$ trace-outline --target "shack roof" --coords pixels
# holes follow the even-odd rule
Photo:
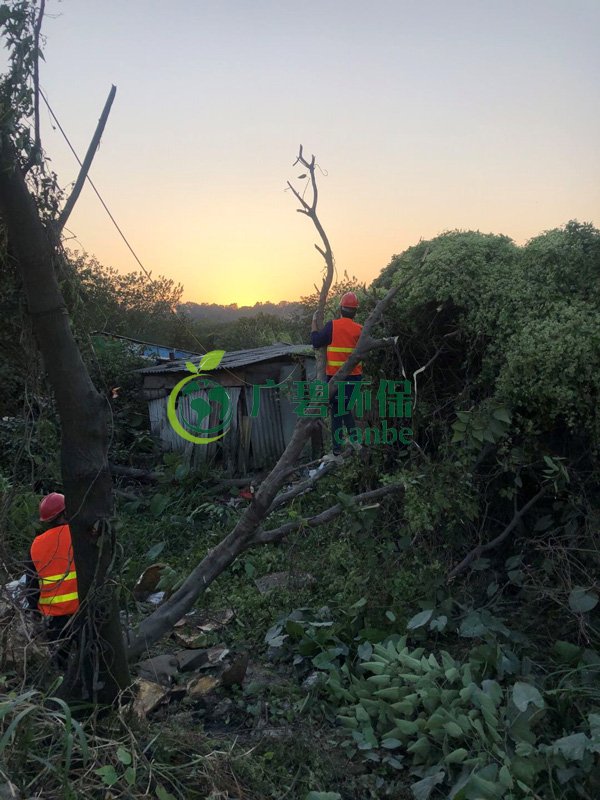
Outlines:
[[[279,359],[289,359],[293,356],[315,357],[315,352],[311,345],[294,345],[282,343],[277,343],[269,346],[229,352],[225,353],[217,369],[210,371],[214,373],[224,370],[229,370],[262,362]],[[143,374],[161,374],[183,372],[187,371],[186,364],[187,360],[197,366],[200,362],[201,355],[187,359],[171,361],[165,364],[144,368],[138,371]]]
[[[157,358],[165,360],[169,360],[173,357],[178,360],[185,359],[196,356],[200,358],[202,355],[195,351],[190,351],[168,345],[154,343],[104,331],[96,331],[91,335],[102,337],[106,339],[115,339],[123,342],[136,349],[144,358]]]

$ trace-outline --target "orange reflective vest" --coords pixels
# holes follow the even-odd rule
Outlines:
[[[349,356],[356,346],[362,330],[362,326],[349,318],[343,317],[332,321],[332,340],[326,351],[326,375],[334,375],[338,370],[347,360]],[[362,374],[362,366],[360,363],[349,373],[352,375],[358,375]]]
[[[79,605],[77,583],[70,529],[68,525],[61,525],[50,529],[35,538],[31,547],[31,557],[39,579],[40,594],[38,605],[40,612],[49,616],[73,615],[78,609]]]

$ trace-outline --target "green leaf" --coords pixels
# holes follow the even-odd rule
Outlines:
[[[513,702],[519,711],[525,712],[530,703],[540,708],[544,708],[544,701],[540,693],[536,687],[530,684],[523,682],[516,682],[513,687],[512,698]]]
[[[569,596],[569,605],[572,611],[579,613],[584,613],[593,609],[597,604],[599,599],[597,594],[587,590],[577,585],[571,592]]]
[[[464,788],[464,795],[460,795],[468,800],[495,800],[504,797],[505,793],[504,787],[500,784],[481,777],[477,774],[470,777]]]
[[[94,773],[101,777],[104,783],[109,787],[114,785],[120,779],[115,769],[112,765],[107,765],[94,770]]]
[[[412,617],[407,624],[407,630],[414,630],[427,624],[431,618],[433,614],[434,609],[428,609],[421,612]]]
[[[156,544],[147,551],[145,555],[145,558],[153,562],[160,554],[166,545],[165,540]]]
[[[130,753],[124,747],[119,747],[117,751],[117,758],[122,764],[126,766],[132,764],[132,757]]]
[[[187,370],[188,371],[193,374],[197,374],[199,370],[198,369],[192,362],[187,361],[185,365]]]
[[[395,622],[396,620],[396,615],[391,610],[387,610],[385,614],[386,618],[391,622]]]
[[[426,736],[420,736],[417,740],[413,742],[408,746],[407,751],[409,753],[414,753],[418,754],[421,758],[425,758],[429,755],[431,748],[429,741]]]
[[[448,622],[447,616],[443,615],[439,615],[430,622],[430,630],[436,630],[441,633],[446,627]]]
[[[476,611],[471,611],[462,622],[460,626],[460,635],[466,638],[475,638],[484,636],[488,629],[483,622],[480,614]]]
[[[300,637],[304,635],[304,628],[302,624],[294,620],[287,620],[285,626],[286,631],[290,636]]]
[[[509,411],[505,408],[498,408],[493,411],[492,415],[494,419],[510,424],[512,419]]]
[[[462,729],[457,723],[453,721],[449,721],[443,726],[449,736],[456,738],[462,737],[463,733]]]
[[[133,766],[128,766],[124,773],[124,777],[129,786],[133,786],[136,781],[136,775],[135,770]]]
[[[162,784],[158,784],[156,787],[156,795],[158,800],[176,800],[175,796],[166,790]]]
[[[554,644],[552,649],[558,660],[564,663],[574,665],[578,662],[583,652],[583,648],[572,643],[562,640],[558,640]]]
[[[335,666],[332,662],[333,662],[336,656],[330,651],[318,653],[312,660],[313,665],[318,669],[326,670],[331,669]]]
[[[449,753],[444,757],[444,761],[448,764],[452,764],[461,763],[468,757],[469,753],[465,748],[459,748]]]
[[[225,354],[225,350],[216,350],[206,353],[201,359],[198,371],[207,371],[216,369],[221,362]]]
[[[600,741],[600,714],[596,713],[590,713],[588,716],[588,721],[590,726],[590,730],[592,737],[595,741]]]
[[[445,775],[443,770],[412,784],[410,788],[413,794],[414,800],[429,800],[431,794],[436,786],[444,781]]]
[[[590,741],[584,733],[580,732],[575,734],[570,735],[557,740],[553,744],[553,748],[555,752],[570,760],[581,761],[584,756]]]
[[[171,498],[167,495],[158,493],[153,496],[151,501],[149,505],[149,511],[152,516],[156,517],[160,517],[171,502]]]
[[[499,774],[499,781],[502,785],[508,789],[512,789],[514,782],[512,776],[508,767],[505,765],[500,768]]]
[[[357,651],[358,656],[362,661],[366,661],[371,658],[373,651],[373,645],[369,642],[364,642],[358,646]]]
[[[384,739],[381,743],[381,746],[386,749],[396,749],[402,746],[402,742],[395,738],[392,737]]]
[[[311,791],[305,796],[305,800],[342,800],[341,795],[337,792],[327,792]]]

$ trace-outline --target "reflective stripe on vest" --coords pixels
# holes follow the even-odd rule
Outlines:
[[[50,529],[36,538],[31,546],[31,557],[38,575],[40,591],[38,607],[43,614],[51,616],[69,615],[75,613],[79,607],[76,571],[74,567],[74,563],[70,529],[67,524]]]
[[[362,331],[362,326],[348,318],[343,317],[332,321],[332,343],[327,347],[326,366],[326,375],[334,375],[338,370],[347,360],[354,349]],[[352,375],[358,375],[362,374],[362,366],[359,362],[350,373]]]

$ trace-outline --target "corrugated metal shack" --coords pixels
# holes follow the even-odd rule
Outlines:
[[[208,463],[220,466],[230,475],[242,474],[274,464],[289,441],[298,418],[290,398],[292,382],[314,380],[316,372],[314,352],[310,346],[281,344],[226,353],[217,369],[210,372],[210,379],[227,389],[233,412],[229,431],[219,440],[206,445],[192,443],[179,436],[170,424],[167,415],[167,404],[170,391],[188,374],[184,360],[142,369],[144,397],[148,400],[151,430],[160,440],[165,451],[182,453],[185,461],[192,469]],[[177,411],[189,419],[195,416],[190,404],[196,396],[207,399],[206,391],[201,390],[185,395],[179,395]],[[254,385],[265,385],[269,379],[278,384],[285,383],[283,388],[260,389],[260,410],[258,416],[251,416]],[[314,437],[308,448],[311,456],[320,453],[321,434]],[[190,358],[191,362],[197,366],[200,358]],[[210,424],[215,423],[211,415]]]

